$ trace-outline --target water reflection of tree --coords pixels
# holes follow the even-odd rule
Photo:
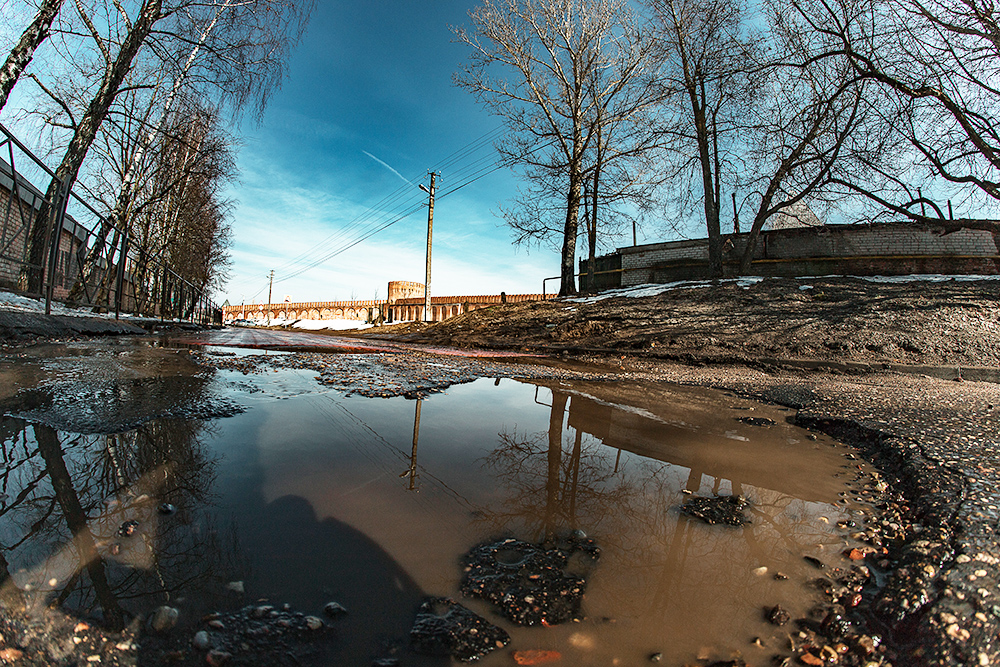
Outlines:
[[[0,473],[0,488],[7,498],[0,510],[1,553],[17,572],[15,578],[42,590],[30,596],[37,601],[63,603],[87,612],[100,605],[106,621],[115,626],[123,621],[121,600],[147,598],[140,606],[165,602],[179,590],[187,590],[223,571],[223,557],[234,558],[234,545],[223,545],[213,532],[206,532],[200,515],[210,498],[216,463],[209,458],[202,443],[207,428],[203,422],[175,419],[157,420],[122,434],[65,436],[44,425],[4,417],[1,422],[3,469]],[[123,521],[138,521],[137,534],[124,538],[117,535]],[[166,501],[178,508],[175,515],[163,519],[156,506]],[[14,582],[8,577],[2,589],[17,598]]]
[[[753,501],[752,524],[743,528],[707,527],[677,512],[684,499],[682,489],[696,491],[702,487],[702,474],[713,477],[711,468],[698,472],[649,457],[626,455],[578,429],[564,428],[567,408],[576,397],[553,388],[548,431],[534,433],[500,432],[498,445],[482,462],[505,491],[504,499],[479,514],[493,531],[535,540],[559,531],[580,528],[595,537],[615,563],[614,584],[603,591],[606,605],[648,618],[682,619],[696,607],[705,622],[726,623],[731,609],[717,601],[731,600],[747,609],[757,609],[762,601],[754,598],[752,570],[784,553],[799,555],[832,538],[815,516],[829,506],[808,502],[775,490],[744,486],[739,482],[715,477],[710,486],[721,492],[747,493]],[[636,419],[636,412],[622,410],[618,420]]]

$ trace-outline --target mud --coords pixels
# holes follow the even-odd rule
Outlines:
[[[585,576],[597,561],[600,551],[592,539],[570,535],[557,544],[535,545],[511,537],[481,545],[471,550],[463,560],[465,571],[461,586],[462,594],[490,601],[505,618],[521,626],[553,626],[573,620],[579,622],[582,618],[581,606],[586,590],[587,581]]]
[[[746,515],[745,510],[751,505],[743,496],[719,496],[717,497],[694,497],[687,500],[681,508],[681,512],[689,516],[700,519],[710,525],[721,524],[733,526],[740,526],[750,523],[751,519]]]
[[[440,656],[450,656],[462,662],[475,662],[492,652],[509,644],[510,637],[505,631],[450,598],[435,597],[427,600],[418,609],[416,619],[410,633],[410,643],[418,653]]]
[[[435,324],[409,323],[365,331],[360,338],[395,340],[464,347],[582,353],[599,352],[689,363],[742,363],[756,366],[803,362],[866,373],[890,365],[992,369],[994,378],[1000,363],[1000,282],[989,280],[955,280],[890,283],[847,277],[770,279],[747,283],[727,282],[682,287],[644,298],[616,297],[613,292],[591,297],[497,305]]]

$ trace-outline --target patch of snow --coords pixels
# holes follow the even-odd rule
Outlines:
[[[373,325],[357,320],[336,319],[326,320],[320,320],[302,319],[293,323],[291,328],[307,330],[338,330],[367,329]]]
[[[284,318],[272,318],[269,323],[266,318],[250,320],[251,326],[289,326],[294,329],[311,331],[324,330],[345,330],[369,328],[373,325],[356,320],[340,319],[319,320],[315,319],[301,319],[297,320]]]
[[[686,288],[700,288],[712,286],[714,281],[708,280],[685,280],[659,284],[647,284],[611,290],[593,296],[569,298],[563,300],[567,302],[587,304],[596,302],[604,299],[617,297],[638,298],[653,296],[672,290]],[[746,288],[762,281],[763,277],[743,277],[739,278],[718,280],[719,283],[735,283],[738,287]]]
[[[585,304],[594,303],[605,299],[618,297],[637,298],[653,296],[676,289],[699,288],[712,286],[713,280],[685,280],[659,284],[644,284],[631,287],[609,290],[593,296],[566,298],[564,302]],[[800,281],[809,281],[833,278],[857,278],[871,282],[884,284],[918,282],[981,281],[985,280],[1000,281],[1000,275],[962,275],[918,274],[895,276],[849,276],[833,274],[822,276],[800,276],[792,279]],[[719,280],[718,283],[733,283],[744,289],[771,278],[750,276],[746,277]],[[800,285],[799,290],[813,289],[813,285]]]
[[[971,274],[967,275],[943,274],[916,274],[885,276],[853,276],[838,274],[831,274],[822,276],[804,276],[796,277],[795,280],[805,281],[832,278],[856,278],[870,282],[890,284],[896,284],[916,282],[944,282],[953,281],[960,282],[983,281],[1000,281],[1000,275],[985,275]]]
[[[45,302],[41,299],[34,299],[10,292],[0,291],[0,309],[11,311],[45,313]],[[71,308],[53,300],[50,311],[54,315],[114,319],[114,313],[94,313],[90,307]],[[120,313],[121,320],[133,317],[130,314]]]

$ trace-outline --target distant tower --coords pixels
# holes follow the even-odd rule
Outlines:
[[[415,298],[422,298],[425,293],[425,286],[421,283],[405,281],[389,281],[387,291],[387,300],[390,304],[395,302],[400,299]]]

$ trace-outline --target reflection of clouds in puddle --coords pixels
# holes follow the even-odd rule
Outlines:
[[[725,431],[724,436],[728,439],[746,442],[749,442],[749,438],[740,435],[735,431]]]

